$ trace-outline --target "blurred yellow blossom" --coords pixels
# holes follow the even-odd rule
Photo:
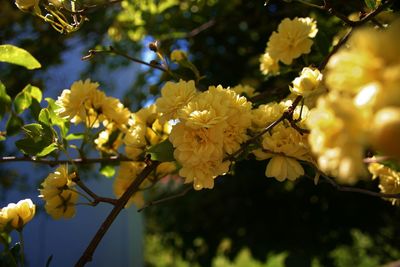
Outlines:
[[[172,51],[170,57],[171,61],[178,62],[182,60],[187,59],[187,54],[182,50],[177,50],[177,49]]]

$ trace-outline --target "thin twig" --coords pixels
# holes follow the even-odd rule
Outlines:
[[[318,68],[321,72],[326,66],[332,56],[346,43],[350,36],[352,32],[352,29],[350,29],[340,40],[332,49],[327,56],[326,56],[318,67]]]
[[[338,184],[331,178],[321,172],[320,171],[322,177],[330,184],[338,190],[340,191],[347,192],[352,192],[359,193],[375,197],[387,198],[391,198],[400,199],[400,194],[395,194],[381,193],[372,191],[365,189],[354,187],[346,186],[342,186]]]
[[[97,247],[107,231],[121,211],[125,206],[133,194],[138,191],[139,187],[149,174],[156,169],[160,162],[154,161],[149,161],[149,163],[130,185],[122,196],[118,199],[116,204],[112,210],[102,224],[78,261],[75,265],[75,267],[81,267],[92,260],[93,255]]]
[[[137,63],[156,69],[163,71],[168,73],[169,71],[165,68],[161,66],[143,61],[143,60],[138,59],[128,55],[122,52],[117,50],[111,46],[110,46],[108,50],[100,50],[92,49],[88,51],[88,55],[84,56],[80,59],[85,60],[86,60],[90,59],[97,54],[101,53],[114,54],[118,55]]]
[[[176,194],[163,198],[157,200],[151,201],[145,204],[142,208],[138,209],[138,212],[140,212],[149,207],[156,205],[172,200],[183,196],[187,194],[193,187],[190,185],[185,189],[180,192],[181,193]]]
[[[126,161],[133,161],[133,160],[126,157],[120,156],[113,156],[106,158],[80,158],[64,160],[48,159],[39,158],[27,156],[23,157],[7,156],[0,158],[0,163],[19,162],[30,162],[39,164],[43,164],[51,166],[54,166],[60,164],[64,164],[68,163],[73,164],[79,164],[81,165],[97,163],[116,163]]]
[[[93,198],[93,200],[90,204],[94,206],[101,202],[108,203],[114,205],[114,206],[117,205],[118,201],[117,199],[108,198],[99,196],[86,186],[83,182],[78,176],[71,180],[76,183],[81,189],[91,197]]]

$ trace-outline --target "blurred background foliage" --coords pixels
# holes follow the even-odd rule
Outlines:
[[[79,45],[81,56],[85,56],[90,48],[105,49],[110,46],[132,56],[149,61],[158,58],[148,48],[148,43],[158,40],[160,51],[167,56],[174,49],[188,50],[189,58],[205,77],[200,83],[201,89],[211,85],[235,86],[239,83],[253,85],[261,94],[260,103],[282,98],[288,94],[288,85],[304,65],[313,64],[317,66],[329,50],[333,41],[344,27],[340,21],[317,9],[310,8],[296,2],[275,0],[268,1],[226,0],[125,0],[104,6],[102,1],[95,1],[100,7],[87,9],[86,15],[89,19],[78,32],[68,35],[61,35],[42,21],[18,10],[10,0],[0,0],[0,43],[12,43],[29,51],[42,63],[42,69],[34,72],[15,66],[0,64],[0,78],[6,86],[9,95],[14,96],[29,82],[43,89],[44,93],[55,90],[58,95],[63,88],[46,88],[44,79],[47,69],[64,64],[63,56],[73,48],[74,43]],[[146,261],[149,266],[269,266],[377,266],[400,258],[400,210],[381,199],[351,193],[339,192],[328,184],[315,185],[311,179],[304,178],[294,182],[281,182],[264,177],[265,163],[250,159],[237,163],[229,175],[218,178],[214,190],[191,191],[184,196],[160,205],[145,209],[146,231]],[[298,61],[281,76],[274,78],[262,76],[259,70],[259,56],[264,52],[269,36],[283,18],[311,16],[317,19],[319,31],[312,53],[302,61]],[[122,97],[124,104],[136,110],[159,94],[162,83],[172,78],[160,71],[142,66],[130,75],[135,76],[134,83],[125,85]],[[95,77],[106,90],[111,90],[114,80],[120,77],[103,75],[105,68],[111,70],[126,67],[130,62],[121,57],[102,54],[93,57],[81,74],[82,78]],[[346,15],[365,10],[365,4],[363,0],[350,1],[338,0],[332,2],[337,10]],[[0,182],[2,191],[19,184],[16,171],[0,164]],[[150,192],[149,199],[155,199],[182,190],[166,186],[163,190]],[[0,143],[0,150],[4,156],[16,152]],[[377,191],[376,184],[364,182],[356,185]],[[84,0],[74,1],[83,7],[94,3]],[[392,7],[395,11],[400,9],[398,0]]]

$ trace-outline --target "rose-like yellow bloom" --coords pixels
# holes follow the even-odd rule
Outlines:
[[[0,210],[0,231],[8,230],[4,228],[10,227],[13,229],[20,231],[26,223],[27,223],[34,217],[36,208],[31,199],[24,199],[15,204],[16,203],[11,203],[6,206]]]
[[[269,102],[271,103],[261,105],[257,108],[252,110],[252,129],[258,131],[259,131],[266,127],[280,117],[281,117],[285,109],[286,108],[282,105],[276,102]]]
[[[379,163],[371,163],[368,167],[369,172],[372,174],[374,179],[378,177],[379,177],[379,187],[382,193],[393,194],[399,194],[400,192],[400,173],[395,171],[394,170]],[[395,198],[391,199],[386,199],[390,201],[391,201],[392,204],[400,205],[400,199],[396,199]]]
[[[302,71],[300,77],[295,78],[292,83],[293,83],[293,87],[290,87],[290,90],[294,93],[306,97],[316,91],[319,85],[322,80],[322,75],[318,69],[314,68],[305,67]]]
[[[280,124],[273,128],[272,132],[264,135],[262,143],[262,149],[260,149],[253,151],[259,161],[271,158],[266,169],[266,176],[275,178],[280,181],[284,181],[285,179],[294,180],[304,174],[304,171],[297,159],[312,162],[309,149],[306,141],[306,137],[301,135],[298,131],[293,128]]]
[[[70,90],[67,89],[63,91],[61,95],[56,102],[61,108],[57,111],[60,117],[66,118],[71,120],[71,122],[78,123],[82,121],[86,121],[86,118],[88,114],[87,110],[87,106],[86,102],[90,100],[93,96],[98,88],[99,84],[92,82],[88,79],[83,82],[79,81],[73,83]]]
[[[59,194],[52,197],[46,199],[45,210],[52,218],[56,220],[62,218],[68,219],[74,216],[76,211],[75,208],[76,203],[79,197],[78,193],[74,191],[68,190],[62,190]]]
[[[278,60],[273,59],[268,52],[265,52],[265,53],[261,55],[259,60],[260,62],[260,70],[264,75],[273,74],[277,74],[279,71],[279,65]]]
[[[97,138],[94,141],[97,150],[110,154],[117,154],[118,149],[121,145],[123,141],[122,140],[122,134],[118,132],[117,134],[117,130],[118,131],[117,127],[115,123],[109,123],[104,130],[99,133]],[[115,134],[118,136],[114,137],[113,142],[111,142],[110,137]]]
[[[178,62],[182,60],[187,59],[187,54],[182,50],[173,50],[171,53],[170,57],[171,61]]]
[[[117,99],[112,97],[106,97],[101,106],[101,111],[107,121],[110,122],[115,123],[116,126],[122,130],[125,130],[128,125],[128,122],[131,115],[131,113],[128,108],[125,108],[123,104]]]
[[[303,54],[306,54],[310,52],[313,42],[310,38],[314,38],[317,32],[316,23],[313,19],[309,18],[294,18],[293,20],[286,18],[279,24],[277,32],[273,32],[269,39],[267,46],[267,52],[272,59],[281,61],[287,65],[291,64],[293,60],[297,58]]]
[[[50,173],[41,185],[40,193],[39,197],[43,198],[46,202],[45,206],[46,212],[50,215],[55,219],[58,219],[62,217],[67,218],[71,218],[75,213],[75,205],[77,201],[79,196],[77,192],[73,191],[75,184],[72,180],[75,176],[75,173],[69,174],[68,171],[68,167],[64,165],[59,166],[54,173]]]
[[[364,114],[358,111],[351,99],[346,98],[339,95],[331,94],[319,99],[316,108],[311,110],[306,122],[311,132],[308,139],[313,152],[317,155],[319,168],[324,171],[338,178],[339,182],[350,183],[354,183],[365,174],[365,168],[363,163],[364,147],[367,141],[367,130],[369,125],[364,117]]]
[[[143,162],[122,162],[120,166],[119,171],[114,181],[113,186],[114,193],[116,197],[120,198],[145,167],[145,165]],[[144,207],[144,201],[143,196],[141,192],[135,192],[131,197],[126,206],[133,204],[138,208]]]
[[[177,118],[177,112],[191,100],[196,94],[196,90],[194,81],[188,82],[181,80],[177,83],[167,82],[161,90],[161,97],[156,100],[157,113],[158,112],[162,114],[160,118],[161,123],[164,123],[169,120]]]

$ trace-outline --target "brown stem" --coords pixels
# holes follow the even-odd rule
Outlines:
[[[338,184],[331,178],[324,174],[320,175],[330,184],[338,190],[340,191],[347,192],[352,192],[359,193],[375,197],[387,198],[391,198],[400,199],[400,194],[396,194],[380,193],[372,191],[365,189],[347,186],[342,186]]]
[[[340,48],[346,43],[350,36],[352,32],[352,29],[350,29],[345,35],[333,48],[329,53],[323,60],[319,66],[318,67],[318,68],[321,72],[326,66],[330,59],[339,49]]]
[[[138,212],[140,212],[149,207],[156,205],[172,200],[183,196],[187,194],[193,187],[191,185],[179,193],[174,195],[173,195],[163,198],[157,200],[151,201],[145,204],[142,208],[138,209]]]
[[[90,59],[97,54],[102,53],[115,54],[123,57],[137,63],[156,69],[163,71],[168,73],[169,71],[165,68],[161,66],[155,64],[149,63],[144,61],[130,56],[122,52],[117,50],[111,46],[110,47],[108,50],[98,50],[92,49],[88,51],[88,55],[82,57],[82,60],[86,60]]]
[[[81,189],[91,197],[93,198],[93,202],[90,203],[94,206],[101,202],[112,204],[113,206],[117,205],[118,201],[117,199],[108,198],[104,197],[100,197],[84,184],[82,180],[78,177],[80,176],[76,176],[72,181],[76,183]]]
[[[116,204],[102,224],[96,233],[86,249],[80,258],[75,265],[75,267],[81,267],[92,260],[93,255],[98,245],[104,236],[107,231],[121,211],[125,206],[133,194],[138,191],[140,185],[146,178],[160,163],[155,161],[150,161],[149,163],[130,185],[122,196],[118,199]]]
[[[19,162],[31,162],[39,164],[43,164],[53,166],[60,164],[64,164],[68,163],[73,164],[81,164],[81,165],[97,163],[116,163],[124,161],[131,161],[133,160],[126,157],[120,156],[113,156],[106,158],[80,158],[65,160],[57,160],[45,159],[33,157],[26,156],[24,157],[6,156],[0,158],[0,163]]]

